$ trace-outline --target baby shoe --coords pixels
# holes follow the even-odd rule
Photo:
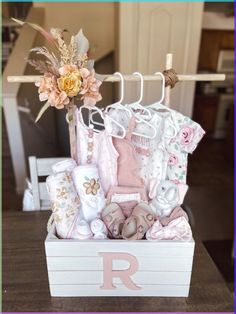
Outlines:
[[[155,216],[150,206],[144,202],[141,202],[134,208],[131,216],[125,221],[122,231],[122,237],[127,240],[141,240],[144,236],[148,229],[153,225],[154,221],[154,216]]]
[[[115,203],[111,203],[106,207],[104,208],[101,214],[102,219],[106,226],[108,230],[111,237],[118,238],[116,239],[122,238],[122,234],[121,236],[123,225],[124,225],[125,217],[119,205]]]
[[[56,173],[65,171],[72,172],[72,171],[77,165],[74,159],[70,158],[67,158],[52,165],[52,169],[53,173]]]
[[[77,225],[77,234],[76,238],[80,240],[84,240],[91,239],[93,238],[93,234],[88,223],[84,220],[80,220]]]
[[[104,223],[101,219],[94,219],[90,224],[90,226],[91,230],[94,235],[93,239],[106,239],[107,237],[108,231],[105,224]]]

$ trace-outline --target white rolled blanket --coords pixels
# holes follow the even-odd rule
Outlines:
[[[56,173],[65,171],[72,172],[72,171],[77,165],[74,159],[70,158],[67,158],[67,159],[60,161],[54,164],[53,163],[52,169],[53,173]]]
[[[51,206],[58,236],[61,238],[78,238],[74,232],[74,228],[80,219],[80,200],[73,183],[71,175],[69,172],[60,172],[55,174],[48,176],[46,180],[46,184],[50,199],[51,203]]]
[[[85,165],[79,166],[73,169],[72,174],[73,179],[76,189],[81,201],[83,218],[89,223],[96,218],[100,218],[100,214],[102,210],[105,206],[105,198],[103,190],[102,190],[98,173],[98,168],[94,165]]]

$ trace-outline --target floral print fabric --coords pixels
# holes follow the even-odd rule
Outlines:
[[[98,168],[94,165],[86,165],[82,166],[75,167],[72,173],[73,179],[77,192],[80,197],[81,201],[83,219],[88,222],[91,222],[93,219],[100,218],[100,214],[105,205],[105,198],[104,193],[100,184],[100,179],[98,173]]]
[[[165,146],[166,148],[168,161],[167,162],[167,168],[166,179],[172,180],[178,183],[186,183],[187,169],[188,154],[193,152],[202,138],[205,133],[199,124],[187,117],[178,112],[171,110],[171,115],[167,122],[167,128],[169,122],[176,128],[177,133],[175,137],[170,140],[168,138],[165,142]]]
[[[105,194],[109,191],[110,186],[117,185],[117,160],[119,155],[113,145],[112,138],[105,130],[98,133],[93,132],[93,145],[92,154],[89,162],[93,165],[97,165],[100,181],[101,186]],[[82,117],[77,109],[77,127],[76,125],[77,133],[77,155],[78,165],[84,165],[88,164],[88,155],[89,133],[89,129],[90,128],[86,129],[81,122]]]
[[[47,177],[46,184],[50,199],[51,203],[51,206],[58,236],[61,238],[78,238],[74,232],[74,228],[79,218],[80,212],[80,200],[73,183],[71,175],[69,172],[59,172],[59,173],[51,175]]]

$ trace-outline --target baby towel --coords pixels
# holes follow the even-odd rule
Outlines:
[[[82,166],[78,166],[73,169],[72,173],[73,179],[76,189],[81,201],[83,218],[88,222],[90,222],[96,218],[100,218],[100,214],[105,205],[105,198],[104,193],[101,187],[97,166],[93,165],[84,165]]]

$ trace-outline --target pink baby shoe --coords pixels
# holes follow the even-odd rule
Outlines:
[[[124,225],[125,217],[119,205],[115,203],[110,203],[109,205],[104,208],[101,214],[102,219],[106,226],[108,230],[110,237],[117,238],[117,239],[122,238],[122,234],[121,236],[123,225]]]
[[[122,232],[122,237],[127,240],[141,240],[144,236],[148,229],[153,225],[154,221],[154,216],[155,216],[151,208],[147,203],[143,202],[140,202],[133,210],[132,215],[128,218],[126,220],[123,227]]]

